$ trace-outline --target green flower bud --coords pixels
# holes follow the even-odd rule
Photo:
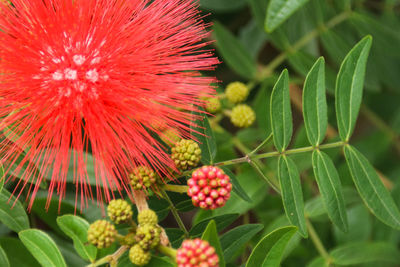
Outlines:
[[[144,251],[139,245],[135,245],[133,246],[132,246],[129,252],[129,258],[132,263],[139,266],[143,266],[149,263],[151,256],[150,252],[146,251]]]
[[[116,200],[111,200],[108,206],[107,211],[110,220],[117,224],[124,223],[128,222],[132,217],[133,214],[132,209],[130,205],[127,201],[120,199]]]
[[[234,126],[241,128],[246,128],[252,125],[256,119],[256,115],[252,108],[250,106],[243,104],[239,105],[238,105],[232,109],[231,117],[231,121]]]
[[[219,99],[220,98],[214,97],[216,98],[208,98],[206,99],[206,103],[205,107],[206,111],[210,113],[214,113],[218,112],[221,108],[221,103]]]
[[[236,104],[244,101],[247,99],[249,92],[249,91],[248,87],[244,84],[240,82],[234,82],[232,83],[231,83],[226,87],[225,94],[229,102]]]
[[[98,248],[106,248],[110,246],[115,240],[115,238],[117,234],[117,232],[114,226],[109,222],[105,220],[98,220],[93,223],[90,226],[87,233],[88,239],[89,242]]]
[[[158,226],[154,225],[150,225],[146,224],[147,225],[139,225],[136,232],[136,239],[137,243],[141,246],[142,249],[147,250],[151,249],[155,247],[159,244],[160,240],[160,236],[161,230]]]
[[[139,225],[156,225],[158,222],[158,218],[156,213],[152,210],[148,209],[149,210],[144,210],[140,212],[139,213],[137,218],[138,220]]]
[[[131,186],[132,186],[134,190],[146,189],[150,187],[155,183],[157,179],[157,175],[154,171],[149,168],[145,166],[139,166],[133,170],[129,176]]]
[[[199,146],[195,141],[183,139],[173,147],[171,151],[172,151],[171,157],[175,163],[178,168],[182,170],[187,170],[193,168],[197,166],[201,159],[201,150]]]

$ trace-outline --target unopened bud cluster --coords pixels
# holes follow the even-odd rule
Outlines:
[[[87,233],[88,241],[98,248],[108,248],[116,239],[123,245],[130,247],[129,254],[129,258],[132,263],[138,266],[144,266],[151,260],[151,250],[158,246],[160,239],[161,229],[158,225],[158,218],[155,212],[151,210],[144,210],[138,213],[138,225],[134,224],[132,218],[133,213],[130,205],[127,201],[120,199],[110,201],[107,211],[108,216],[112,223],[106,220],[98,220],[90,225]],[[133,223],[129,233],[123,236],[118,233],[112,222],[117,224],[124,223]]]
[[[171,157],[178,169],[183,170],[187,170],[193,168],[197,166],[201,159],[201,150],[199,146],[196,142],[192,140],[183,139],[175,145],[171,150],[172,152]]]
[[[147,189],[151,187],[152,185],[156,183],[157,179],[157,175],[153,170],[146,166],[139,166],[134,169],[129,175],[130,184],[134,190]]]
[[[188,180],[188,194],[192,199],[194,205],[204,209],[215,209],[224,206],[226,202],[229,198],[232,187],[229,176],[224,173],[222,169],[212,166],[203,166],[193,172],[191,179]]]
[[[87,232],[88,241],[92,244],[98,248],[106,248],[110,246],[115,240],[117,233],[117,232],[113,224],[105,220],[98,220],[89,226],[88,233]]]
[[[231,121],[234,126],[241,128],[246,128],[252,125],[254,122],[256,118],[256,114],[255,113],[251,107],[245,104],[241,104],[236,106],[232,109],[231,116]]]
[[[193,240],[185,240],[177,251],[176,260],[178,267],[219,267],[219,259],[214,248],[206,241],[199,239],[195,239]]]
[[[226,87],[225,94],[228,101],[234,104],[236,104],[242,102],[246,100],[249,94],[249,89],[246,85],[241,82],[232,82]]]
[[[151,257],[150,250],[154,248],[159,244],[160,240],[161,228],[157,225],[158,221],[158,218],[155,212],[151,210],[144,210],[138,213],[138,226],[136,230],[135,237],[135,245],[130,248],[129,254],[129,258],[132,263],[136,265],[141,266],[146,265],[150,261]]]
[[[111,200],[109,204],[107,210],[108,215],[111,221],[112,221],[117,224],[126,223],[130,221],[132,217],[133,214],[132,209],[130,205],[127,201],[120,199],[116,199],[118,200]]]

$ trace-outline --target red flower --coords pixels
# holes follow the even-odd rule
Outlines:
[[[151,133],[161,134],[154,125],[161,125],[171,129],[178,129],[184,137],[188,135],[188,125],[192,119],[190,112],[203,103],[198,99],[199,95],[213,93],[210,84],[215,80],[200,75],[199,71],[212,70],[217,62],[202,40],[208,35],[193,0],[13,0],[12,4],[0,3],[0,71],[0,114],[2,121],[0,128],[8,138],[2,141],[0,151],[2,160],[10,165],[17,164],[21,178],[13,193],[27,189],[31,206],[41,181],[47,176],[51,178],[48,197],[49,201],[55,189],[62,199],[65,193],[67,169],[73,163],[76,191],[83,203],[92,194],[88,181],[85,152],[89,150],[93,153],[97,185],[97,199],[109,201],[114,196],[112,191],[126,189],[128,183],[126,179],[128,169],[140,165],[146,165],[163,172],[174,164]]]

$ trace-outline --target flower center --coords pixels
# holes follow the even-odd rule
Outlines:
[[[41,81],[43,92],[54,93],[58,94],[59,100],[64,101],[68,99],[73,102],[76,107],[79,109],[86,100],[97,100],[99,96],[98,90],[100,83],[108,81],[109,77],[104,67],[103,60],[98,49],[94,49],[91,38],[87,38],[86,42],[76,42],[74,45],[69,37],[65,33],[64,49],[49,46],[43,51],[39,51],[40,57],[40,64],[39,73],[33,76],[33,79]],[[106,43],[103,41],[98,47],[101,47]]]

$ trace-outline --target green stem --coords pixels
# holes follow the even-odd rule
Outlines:
[[[239,163],[250,162],[257,159],[263,159],[267,158],[276,157],[284,154],[286,155],[302,153],[309,152],[319,149],[326,149],[340,147],[346,145],[346,142],[341,141],[337,141],[339,142],[336,142],[325,144],[318,146],[312,146],[300,148],[290,149],[283,152],[280,152],[276,151],[259,154],[253,156],[247,155],[243,157],[216,163],[213,165],[218,166],[226,166],[235,164]]]
[[[315,247],[321,256],[325,259],[326,263],[328,263],[328,265],[331,261],[329,254],[325,248],[323,244],[313,226],[310,220],[307,218],[306,220],[308,232],[309,232],[309,235]]]
[[[330,143],[318,146],[312,146],[300,148],[297,148],[284,151],[282,153],[277,151],[260,154],[253,157],[251,158],[266,158],[279,156],[283,154],[287,155],[294,154],[309,152],[319,149],[327,149],[331,148],[340,147],[346,144],[346,142],[341,141],[337,141],[339,142]]]
[[[272,179],[264,174],[263,170],[262,172],[260,165],[261,167],[263,164],[260,159],[255,159],[252,157],[250,157],[251,151],[237,138],[233,138],[233,142],[237,149],[238,149],[244,154],[246,154],[245,159],[257,172],[260,176],[262,178],[267,181],[267,182],[273,189],[279,193],[280,192],[279,185],[278,181],[276,179]]]
[[[163,187],[164,190],[173,192],[182,193],[187,193],[187,192],[189,188],[187,185],[179,185],[165,184]]]
[[[273,136],[272,132],[261,144],[252,151],[249,154],[248,152],[248,156],[250,156],[257,152],[259,150],[266,144],[270,141]]]
[[[163,254],[168,256],[175,260],[176,256],[176,250],[170,247],[161,245],[158,245],[157,248],[157,250]]]
[[[305,35],[300,39],[291,47],[289,51],[285,51],[280,54],[266,66],[262,68],[257,76],[258,80],[262,80],[267,77],[280,65],[286,60],[288,56],[298,51],[312,40],[322,33],[334,27],[344,21],[350,17],[351,13],[350,11],[345,11],[330,19],[325,25],[321,25],[316,28]]]
[[[163,198],[167,200],[170,206],[171,211],[174,217],[177,222],[180,229],[184,232],[184,236],[187,238],[189,237],[189,233],[179,215],[178,212],[173,203],[166,192],[162,189],[160,189],[160,193],[162,194]]]
[[[267,181],[267,182],[276,192],[280,194],[281,192],[277,181],[273,181],[266,176],[263,172],[260,167],[256,162],[253,161],[249,162],[249,163],[263,179]]]

